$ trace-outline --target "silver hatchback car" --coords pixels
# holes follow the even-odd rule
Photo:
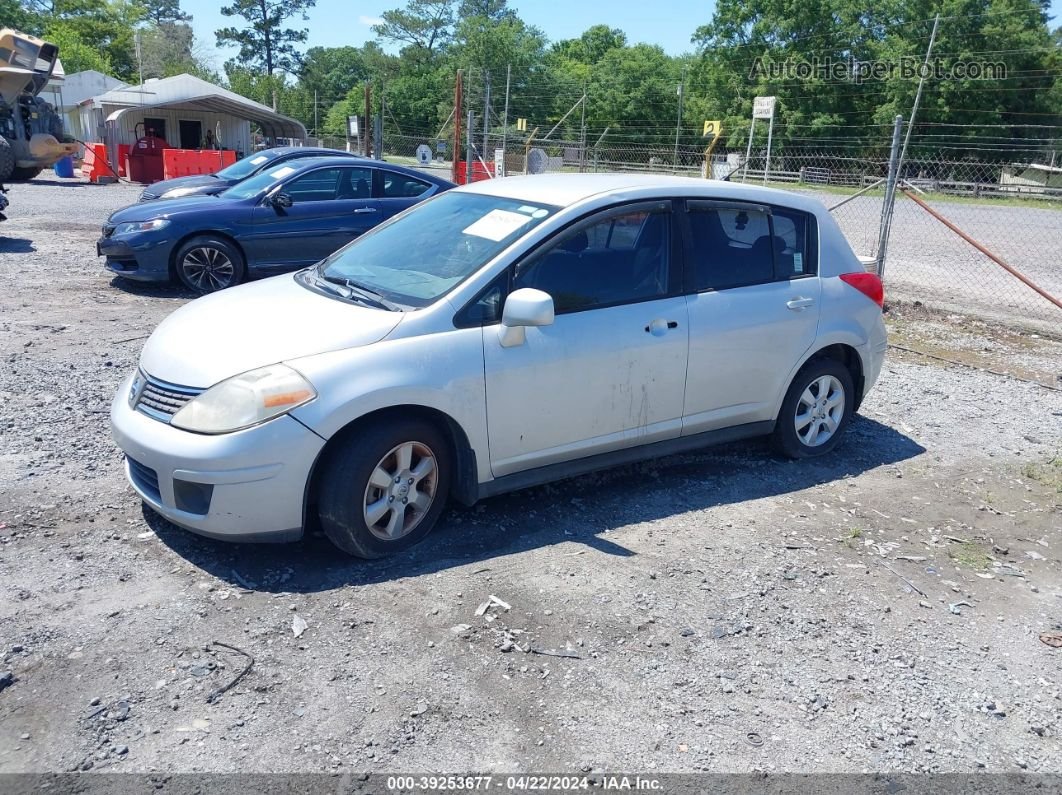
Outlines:
[[[373,559],[407,548],[428,534],[450,497],[468,505],[485,497],[632,461],[770,433],[782,454],[798,459],[832,451],[881,368],[886,347],[881,281],[863,268],[822,203],[781,191],[695,179],[626,175],[555,175],[491,180],[445,193],[398,216],[310,268],[197,299],[168,316],[147,341],[137,370],[124,381],[112,405],[112,427],[134,489],[160,514],[195,533],[232,540],[292,540],[315,516],[333,543],[351,554]]]

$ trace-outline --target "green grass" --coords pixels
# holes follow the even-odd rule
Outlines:
[[[1029,463],[1023,469],[1024,476],[1062,494],[1062,456],[1057,456],[1041,464]]]
[[[974,542],[964,542],[950,547],[948,554],[958,564],[975,569],[986,569],[992,560],[986,550]]]

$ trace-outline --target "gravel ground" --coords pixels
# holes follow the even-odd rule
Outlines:
[[[111,282],[91,248],[107,211],[135,199],[137,187],[72,185],[43,180],[12,187],[10,220],[0,227],[0,590],[0,771],[653,771],[1062,771],[1062,652],[1038,636],[1062,629],[1062,392],[977,369],[1019,356],[1023,375],[1049,384],[1062,370],[1059,342],[1030,335],[995,338],[996,327],[907,312],[892,323],[906,339],[924,336],[981,358],[964,368],[901,353],[892,356],[840,449],[824,461],[783,463],[758,442],[628,467],[451,510],[429,540],[405,556],[374,564],[345,558],[316,535],[290,546],[232,546],[196,538],[147,512],[123,481],[120,456],[108,438],[107,407],[120,378],[134,367],[145,334],[188,297],[179,291]],[[216,641],[253,654],[252,670],[219,698],[210,697],[243,670],[247,659]]]

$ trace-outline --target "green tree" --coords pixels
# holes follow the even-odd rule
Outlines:
[[[378,37],[404,45],[403,52],[404,57],[419,59],[424,58],[431,59],[448,44],[452,37],[452,28],[455,20],[452,0],[409,0],[405,8],[389,10],[382,13],[383,23],[373,26],[373,31]]]
[[[192,16],[182,11],[179,0],[139,0],[144,9],[145,18],[156,25],[161,26],[168,23],[191,22]]]
[[[285,26],[286,21],[294,17],[308,20],[308,9],[314,7],[316,0],[233,0],[232,4],[221,8],[223,16],[241,18],[245,23],[244,27],[231,26],[216,31],[217,46],[239,46],[238,62],[241,68],[249,68],[262,72],[271,78],[278,72],[297,73],[301,58],[296,46],[305,42],[308,34],[306,29],[295,29]]]

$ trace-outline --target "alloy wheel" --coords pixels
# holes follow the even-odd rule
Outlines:
[[[410,533],[420,524],[435,500],[438,484],[438,465],[435,455],[428,446],[418,442],[405,442],[396,446],[378,462],[371,475],[364,494],[363,517],[366,525],[372,534],[381,540],[394,541]]]
[[[189,250],[182,260],[182,269],[189,283],[199,292],[211,292],[229,287],[234,282],[235,266],[227,254],[216,248],[203,246]]]
[[[801,442],[808,447],[818,447],[827,442],[836,432],[844,415],[845,407],[845,392],[840,380],[832,375],[823,375],[810,383],[801,394],[796,407],[794,422],[797,435]]]

